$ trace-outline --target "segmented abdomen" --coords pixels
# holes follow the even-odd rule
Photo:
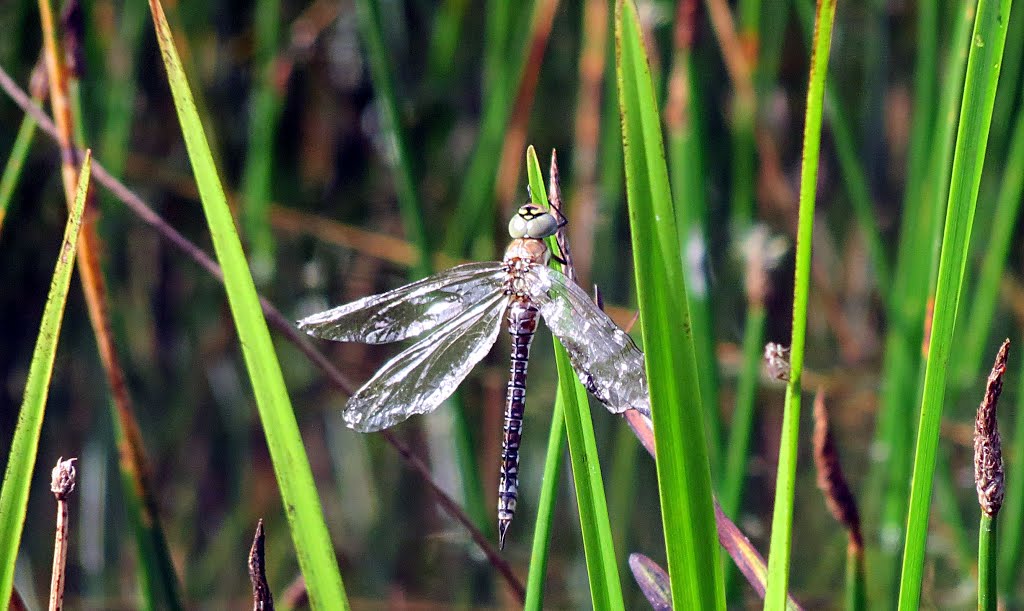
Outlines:
[[[499,547],[503,548],[506,532],[514,516],[517,500],[519,450],[521,438],[525,399],[527,368],[531,342],[536,331],[539,311],[535,306],[522,299],[513,299],[508,311],[509,332],[512,338],[510,377],[508,384],[505,414],[501,469],[499,483],[498,516]]]

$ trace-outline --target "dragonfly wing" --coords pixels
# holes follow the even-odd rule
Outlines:
[[[354,341],[373,344],[388,343],[418,336],[452,319],[481,301],[500,291],[507,276],[501,262],[485,262],[464,264],[381,294],[371,296],[298,320],[299,328],[314,336],[337,341]]]
[[[432,411],[451,395],[472,369],[490,350],[497,338],[509,297],[502,292],[497,292],[445,323],[387,362],[374,376],[349,399],[344,412],[344,419],[350,427],[363,432],[377,431],[392,426],[412,415]]]
[[[531,289],[531,297],[538,306],[546,324],[566,349],[573,367],[584,386],[614,413],[620,413],[628,409],[634,409],[650,417],[650,404],[643,355],[628,334],[617,326],[604,312],[597,307],[580,287],[559,272],[544,266],[536,265],[526,272],[526,285]]]

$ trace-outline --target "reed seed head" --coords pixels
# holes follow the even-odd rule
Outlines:
[[[997,354],[993,368],[989,375],[984,396],[978,408],[975,425],[974,446],[974,461],[976,487],[981,508],[987,515],[995,517],[1001,507],[1005,492],[1005,481],[1000,438],[996,416],[996,407],[1002,388],[1010,343],[1008,339],[1003,342]]]

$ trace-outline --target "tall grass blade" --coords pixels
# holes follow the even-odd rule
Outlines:
[[[679,254],[679,242],[663,146],[660,117],[637,9],[633,2],[620,0],[616,5],[615,25],[617,58],[617,75],[633,253],[655,437],[660,501],[674,608],[678,609],[723,609],[725,604],[722,566],[719,562],[712,499],[711,480],[698,372],[686,299],[686,284]]]
[[[69,216],[40,325],[40,329],[31,361],[17,424],[11,444],[0,495],[0,608],[7,608],[12,593],[15,564],[26,515],[29,492],[33,481],[34,470],[58,341],[76,253],[83,212],[90,182],[91,154],[87,151],[79,173],[74,201]]]
[[[623,609],[624,605],[599,459],[587,393],[573,370],[566,351],[555,338],[554,348],[559,384],[558,400],[564,415],[585,554],[593,607],[597,609]],[[549,207],[543,176],[534,148],[530,146],[527,152],[527,167],[533,202],[545,209]]]
[[[550,539],[553,523],[554,512],[564,455],[566,436],[563,402],[560,397],[556,397],[545,460],[541,489],[538,501],[538,513],[535,525],[526,586],[526,597],[523,609],[530,611],[541,611],[544,607],[544,586],[546,582]]]
[[[810,264],[825,84],[830,53],[832,29],[836,5],[836,0],[819,0],[816,11],[805,119],[800,186],[795,270],[792,333],[790,348],[790,375],[786,390],[768,564],[768,581],[764,609],[780,610],[785,607],[789,576],[796,469],[798,452],[800,408],[810,274]]]
[[[917,609],[920,602],[931,495],[947,372],[952,354],[953,336],[985,153],[1011,1],[979,0],[965,79],[939,264],[937,284],[914,463],[899,599],[899,609]]]
[[[151,0],[150,7],[170,86],[217,256],[223,269],[226,290],[280,490],[300,566],[314,608],[349,608],[329,533],[325,523],[318,495],[281,371],[248,267],[197,111],[160,2]]]

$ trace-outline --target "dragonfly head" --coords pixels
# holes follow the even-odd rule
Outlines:
[[[509,222],[509,233],[512,238],[527,238],[542,239],[554,235],[558,228],[556,219],[552,215],[533,203],[527,203],[520,207],[516,215]]]

